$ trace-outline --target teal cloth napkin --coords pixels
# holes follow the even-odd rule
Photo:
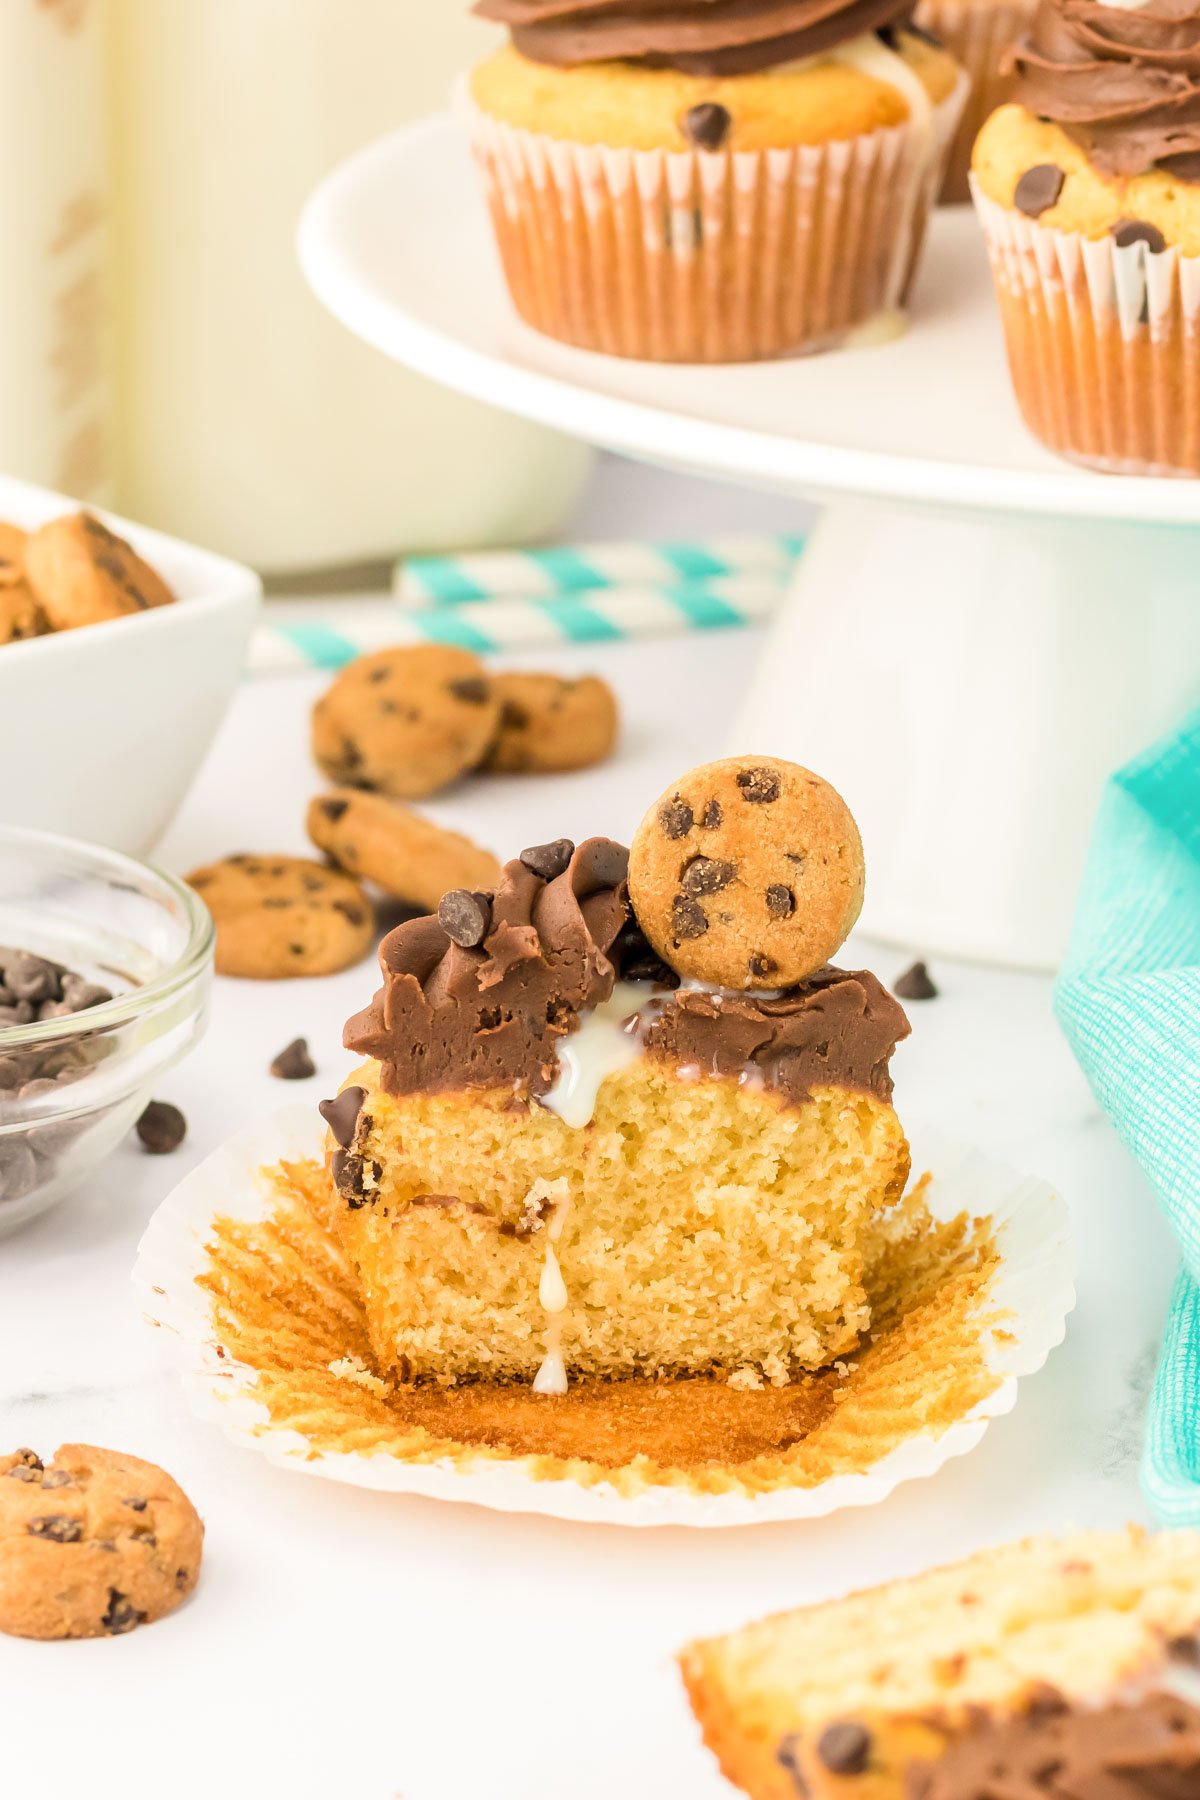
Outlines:
[[[1184,1265],[1173,1296],[1149,1413],[1141,1479],[1150,1506],[1163,1523],[1200,1525],[1200,717],[1197,711],[1180,728],[1120,769],[1106,786],[1086,868],[1070,947],[1054,993],[1057,1017],[1100,1103],[1146,1174],[1180,1243]]]

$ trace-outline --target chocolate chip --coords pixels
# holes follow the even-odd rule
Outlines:
[[[315,1074],[316,1070],[305,1037],[297,1037],[277,1054],[269,1066],[269,1073],[278,1079],[289,1080],[307,1079]]]
[[[711,894],[720,891],[736,878],[737,868],[734,863],[698,856],[693,858],[685,865],[681,878],[681,885],[685,893],[695,896]]]
[[[331,1158],[331,1170],[335,1186],[353,1211],[367,1204],[370,1197],[366,1191],[365,1181],[367,1166],[362,1156],[340,1148]],[[378,1182],[382,1172],[380,1164],[373,1161],[370,1166],[373,1181]]]
[[[68,970],[62,977],[61,984],[62,1002],[73,1012],[87,1010],[95,1006],[109,1002],[113,997],[111,990],[103,986],[89,981],[80,975]]]
[[[573,840],[562,838],[551,842],[527,848],[520,853],[519,860],[525,868],[543,880],[548,882],[563,874],[567,868],[575,851]]]
[[[451,942],[464,948],[473,948],[481,945],[491,929],[492,903],[489,894],[457,889],[444,895],[438,906],[438,920]]]
[[[1117,247],[1124,248],[1143,242],[1150,253],[1159,253],[1165,249],[1165,239],[1161,231],[1154,225],[1137,219],[1122,219],[1111,228],[1111,235]]]
[[[775,918],[785,918],[790,916],[796,911],[796,900],[794,892],[784,884],[773,884],[766,889],[766,902],[769,913]]]
[[[64,1515],[47,1515],[34,1518],[28,1524],[26,1528],[28,1535],[64,1544],[81,1542],[83,1532],[83,1522],[79,1519]]]
[[[40,1002],[44,1000],[61,998],[60,972],[56,965],[30,952],[17,950],[6,953],[4,963],[4,985],[17,1001]]]
[[[693,106],[684,113],[679,122],[682,135],[698,148],[710,152],[719,150],[728,136],[732,123],[730,112],[720,103],[704,102]]]
[[[748,959],[748,972],[752,977],[759,979],[768,976],[777,970],[778,964],[772,959],[760,952],[753,952]]]
[[[1055,164],[1047,163],[1033,166],[1023,173],[1017,183],[1014,193],[1014,206],[1028,217],[1036,218],[1056,204],[1061,194],[1065,179],[1065,172]]]
[[[781,782],[778,773],[772,770],[760,767],[740,771],[735,780],[744,800],[753,804],[767,804],[778,800],[781,790]]]
[[[788,1773],[791,1778],[798,1800],[811,1800],[811,1789],[801,1767],[801,1758],[803,1739],[800,1734],[790,1734],[781,1740],[776,1753],[776,1760]]]
[[[353,1140],[360,1112],[367,1092],[359,1085],[345,1087],[336,1097],[319,1102],[318,1111],[327,1124],[336,1143],[343,1149],[348,1149]]]
[[[684,801],[677,797],[674,801],[660,808],[658,815],[659,824],[664,833],[669,839],[676,840],[685,836],[693,829],[694,819],[692,808]]]
[[[362,907],[355,902],[344,899],[337,899],[332,902],[333,909],[343,916],[354,926],[360,926],[366,921],[366,915]]]
[[[1174,1636],[1167,1643],[1167,1653],[1170,1660],[1195,1668],[1200,1667],[1200,1629],[1199,1631]]]
[[[1070,1710],[1069,1704],[1062,1692],[1051,1683],[1039,1680],[1034,1682],[1027,1691],[1025,1698],[1027,1714],[1034,1720],[1059,1716]]]
[[[38,1185],[41,1175],[38,1157],[31,1146],[19,1138],[11,1138],[6,1140],[0,1139],[0,1201],[19,1199],[30,1193]]]
[[[703,829],[716,829],[721,825],[723,818],[723,810],[719,802],[714,799],[707,803],[699,823]]]
[[[108,1634],[115,1635],[126,1633],[145,1621],[146,1614],[134,1608],[126,1596],[114,1588],[110,1588],[107,1609],[101,1620],[102,1629]]]
[[[147,1500],[142,1497],[131,1497],[124,1500],[123,1504],[132,1510],[139,1513],[145,1511],[147,1506]]]
[[[13,1468],[8,1471],[9,1475],[17,1479],[32,1480],[43,1471],[44,1465],[39,1456],[31,1449],[23,1447],[14,1452],[18,1460]]]
[[[186,1121],[182,1111],[170,1103],[151,1101],[136,1122],[137,1136],[146,1150],[152,1154],[166,1154],[175,1151],[183,1141],[186,1134]]]
[[[697,901],[683,894],[675,895],[672,907],[672,930],[677,939],[689,940],[700,937],[708,930],[709,922],[706,914]]]
[[[1156,166],[1170,174],[1177,179],[1190,183],[1200,182],[1200,152],[1182,152],[1159,159]]]
[[[44,1474],[42,1482],[43,1490],[52,1489],[73,1485],[72,1477],[66,1470],[50,1470]]]
[[[339,798],[324,798],[319,803],[320,810],[330,822],[336,822],[342,818],[349,806],[349,801]]]
[[[938,996],[939,991],[930,976],[925,962],[919,959],[900,975],[893,984],[893,993],[902,1000],[920,1001],[932,999]]]
[[[447,683],[448,690],[456,697],[469,704],[484,704],[490,698],[490,688],[484,677],[467,677],[453,680]]]
[[[817,1742],[816,1755],[827,1770],[837,1775],[857,1775],[863,1773],[868,1764],[872,1742],[870,1732],[856,1721],[834,1723],[824,1729]]]

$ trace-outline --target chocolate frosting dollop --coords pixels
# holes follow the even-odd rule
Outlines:
[[[477,0],[475,12],[507,26],[517,51],[532,60],[561,67],[615,59],[702,76],[748,74],[822,52],[853,36],[903,22],[913,11],[913,0]]]
[[[1041,0],[1031,31],[1011,55],[1017,78],[1015,97],[1029,111],[1061,126],[1083,149],[1094,166],[1107,176],[1130,177],[1157,165],[1186,180],[1200,179],[1200,0],[1149,0],[1134,8],[1102,4],[1100,0]]]

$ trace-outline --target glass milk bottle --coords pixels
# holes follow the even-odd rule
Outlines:
[[[104,7],[101,0],[0,0],[0,68],[4,73],[4,100],[0,112],[0,470],[93,501],[108,499],[111,392],[107,276],[108,207],[104,105]]]
[[[364,143],[444,105],[454,73],[490,46],[491,32],[469,16],[469,0],[110,0],[113,15],[114,141],[118,199],[121,503],[137,517],[275,572],[353,565],[403,549],[456,548],[526,539],[549,531],[574,499],[586,465],[583,451],[534,427],[483,408],[394,366],[327,315],[304,284],[293,247],[298,214],[318,180]]]

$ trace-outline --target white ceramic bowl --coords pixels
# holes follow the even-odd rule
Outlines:
[[[262,585],[250,569],[104,512],[102,518],[161,573],[180,603],[114,621],[0,646],[0,740],[6,774],[0,799],[0,823],[58,832],[139,856],[161,835],[181,800],[219,724],[240,673]],[[0,518],[30,530],[78,504],[50,491],[0,476]]]

